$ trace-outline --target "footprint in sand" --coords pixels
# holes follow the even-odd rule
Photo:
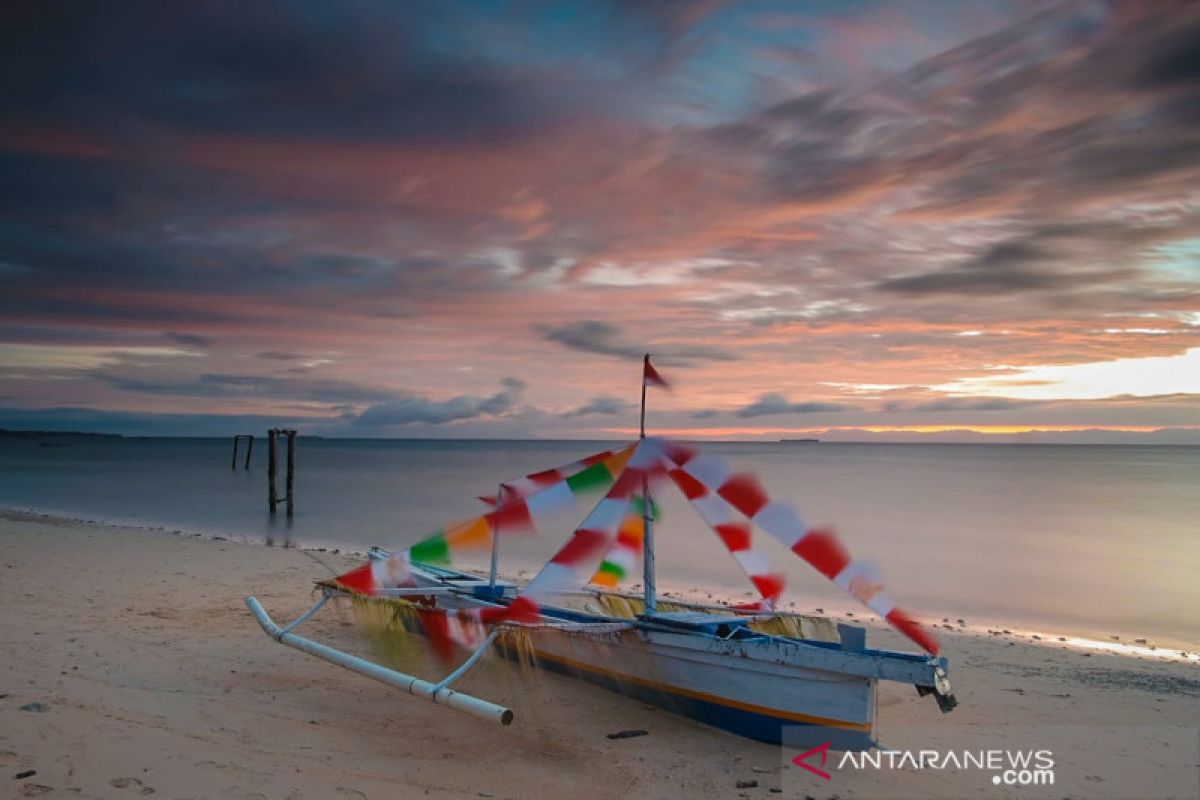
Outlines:
[[[53,791],[52,787],[45,785],[33,783],[25,783],[22,788],[20,794],[21,797],[36,797],[41,796]]]
[[[139,779],[127,777],[118,777],[110,780],[109,785],[114,788],[121,789],[136,789],[140,795],[147,796],[154,794],[156,790],[148,786],[144,786]]]
[[[348,800],[368,800],[367,795],[360,791],[341,787],[337,787],[336,793],[339,798],[345,798]]]

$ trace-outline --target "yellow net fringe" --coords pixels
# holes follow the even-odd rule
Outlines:
[[[351,593],[351,603],[355,618],[371,638],[376,649],[390,660],[404,662],[412,660],[419,646],[409,640],[408,634],[418,628],[417,606],[404,598],[377,598]],[[797,614],[778,613],[769,618],[749,621],[747,628],[763,634],[836,642],[840,641],[835,622],[829,618]],[[620,619],[634,620],[643,613],[645,607],[643,599],[621,594],[598,592],[585,602],[585,610]],[[531,629],[520,626],[503,626],[499,641],[505,648],[517,654],[522,665],[533,664]],[[732,610],[659,599],[657,609],[664,612],[697,612],[713,614],[731,614]]]
[[[353,593],[350,598],[353,615],[360,628],[366,633],[377,656],[386,663],[409,665],[426,661],[427,649],[423,642],[413,640],[408,634],[417,630],[417,606],[406,600],[398,598],[374,598]]]
[[[402,598],[378,598],[348,592],[351,608],[358,624],[367,634],[377,654],[391,663],[409,663],[423,659],[428,652],[423,642],[414,642],[409,635],[419,631],[419,606]],[[498,637],[498,644],[516,654],[518,662],[524,667],[534,666],[534,649],[530,629],[520,626],[502,625]]]

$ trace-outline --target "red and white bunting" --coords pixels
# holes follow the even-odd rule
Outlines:
[[[760,593],[762,602],[755,607],[764,611],[773,609],[785,588],[786,580],[782,573],[773,571],[766,555],[754,547],[752,526],[748,520],[738,514],[731,504],[681,468],[676,467],[668,472],[671,478],[703,520],[716,532],[742,570]]]
[[[921,648],[934,655],[940,651],[940,646],[932,634],[896,605],[884,588],[874,568],[864,561],[852,561],[847,551],[832,531],[808,528],[793,505],[771,498],[752,473],[735,473],[726,460],[711,454],[700,454],[686,447],[672,444],[666,448],[667,456],[682,473],[722,499],[799,556],[840,587],[887,621]]]
[[[423,630],[430,643],[433,654],[446,663],[453,659],[455,646],[476,649],[483,643],[489,626],[503,623],[536,624],[541,618],[540,610],[536,602],[527,597],[518,597],[505,607],[450,609],[419,606],[417,612]]]
[[[526,497],[550,486],[564,482],[570,477],[590,467],[611,457],[614,452],[606,450],[575,462],[555,468],[532,473],[521,478],[503,483],[504,497],[503,502],[506,504],[515,500]],[[479,498],[494,506],[495,498],[484,498]]]
[[[566,543],[532,580],[522,594],[541,602],[547,597],[561,592],[583,589],[616,539],[622,521],[628,512],[630,500],[635,494],[641,494],[644,487],[661,479],[666,470],[661,441],[652,437],[640,441],[622,472],[616,478],[611,488],[592,510]]]

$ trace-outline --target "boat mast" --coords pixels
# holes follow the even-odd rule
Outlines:
[[[649,491],[648,477],[643,476],[642,498],[643,502],[643,558],[644,614],[649,615],[656,613],[656,594],[652,520],[652,502]],[[649,353],[644,356],[643,378],[641,392],[640,439],[645,440],[646,382],[646,374],[649,363]]]
[[[496,585],[498,570],[499,517],[497,512],[492,533],[492,543],[489,582],[489,600],[496,600]],[[498,484],[495,509],[499,510],[504,501],[504,483]]]

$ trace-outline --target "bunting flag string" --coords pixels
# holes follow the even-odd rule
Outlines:
[[[546,597],[560,592],[582,589],[610,549],[629,510],[632,497],[642,495],[645,487],[654,483],[666,473],[661,440],[646,438],[638,442],[624,469],[618,476],[609,490],[588,515],[566,543],[532,580],[522,594],[540,602]]]
[[[451,563],[456,553],[489,548],[495,531],[508,534],[532,531],[538,519],[574,507],[577,497],[598,489],[608,487],[621,472],[637,447],[636,442],[619,451],[602,453],[557,469],[534,474],[513,482],[519,487],[511,494],[506,493],[504,503],[483,515],[443,527],[406,550],[396,552],[384,559],[373,559],[335,579],[343,586],[363,594],[373,594],[382,589],[411,585],[409,564],[416,562],[436,565]]]
[[[586,458],[556,468],[535,472],[518,479],[502,483],[503,495],[503,505],[527,497],[543,489],[565,481],[573,493],[578,494],[594,489],[605,488],[611,483],[612,475],[606,462],[615,455],[610,451],[602,451]],[[489,505],[493,506],[497,505],[495,497],[481,496],[480,500]]]
[[[452,609],[419,606],[415,609],[423,632],[429,640],[434,655],[443,662],[450,662],[454,657],[454,647],[458,646],[474,649],[480,646],[487,634],[488,626],[504,623],[517,624],[536,624],[541,618],[540,609],[536,602],[527,597],[518,597],[506,607],[495,607]]]
[[[754,606],[754,610],[770,611],[774,609],[786,586],[786,577],[781,573],[772,571],[768,557],[754,547],[752,526],[749,521],[739,515],[731,504],[681,468],[677,467],[670,470],[668,474],[698,514],[719,537],[739,566],[761,595],[762,601]]]
[[[589,583],[607,589],[614,589],[625,579],[636,572],[641,562],[645,528],[644,522],[645,510],[645,502],[639,495],[631,499],[630,509],[619,526],[616,538]],[[651,519],[656,521],[659,517],[658,506],[651,500]]]
[[[709,454],[700,454],[681,445],[670,444],[665,455],[686,478],[678,478],[688,483],[697,483],[726,502],[886,621],[920,647],[933,655],[939,654],[940,646],[933,634],[896,605],[884,587],[875,568],[864,561],[853,561],[833,531],[808,528],[793,505],[771,498],[752,473],[735,473],[725,459]]]
[[[614,453],[602,453],[560,468],[532,474],[512,483],[501,504],[484,515],[447,527],[404,551],[385,559],[374,559],[336,579],[346,588],[368,595],[385,588],[411,585],[410,562],[447,563],[455,552],[488,547],[496,531],[511,532],[531,529],[537,519],[561,508],[570,507],[578,495],[597,487],[609,488],[572,536],[518,597],[522,602],[511,614],[536,619],[537,603],[555,593],[579,589],[589,582],[610,588],[634,571],[639,560],[644,535],[641,504],[647,488],[669,475],[703,519],[715,530],[762,596],[761,608],[773,608],[785,586],[783,575],[771,571],[766,558],[753,546],[752,529],[738,514],[758,526],[932,655],[940,651],[935,637],[892,601],[873,565],[852,559],[833,532],[808,528],[793,505],[772,499],[752,473],[735,473],[724,459],[649,437]],[[455,614],[428,622],[449,640],[467,642],[482,628],[507,618],[509,610],[497,610],[497,614]]]

